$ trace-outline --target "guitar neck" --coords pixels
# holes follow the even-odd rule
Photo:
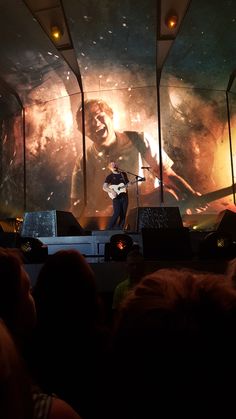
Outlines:
[[[184,204],[185,209],[186,208],[193,208],[198,206],[199,205],[203,205],[207,204],[216,200],[232,194],[233,194],[234,189],[236,192],[236,186],[235,184],[228,187],[227,187],[198,196],[191,197],[191,198],[186,200]]]
[[[210,192],[199,197],[200,201],[203,197],[204,201],[211,202],[218,199],[222,198],[231,194],[233,194],[234,189],[236,192],[236,186],[235,184],[228,187],[226,187],[216,191]],[[197,197],[196,199],[198,199]]]

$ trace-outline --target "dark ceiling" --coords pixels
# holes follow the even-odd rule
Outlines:
[[[230,77],[236,68],[236,0],[192,0],[190,6],[178,35],[172,47],[164,68],[165,75],[170,74],[175,74],[181,79],[195,87],[204,89],[221,90],[226,91]]]
[[[173,75],[176,84],[184,80],[189,86],[209,90],[226,90],[230,77],[236,68],[236,0],[230,0],[161,0],[148,0],[136,2],[129,0],[24,0],[0,0],[1,22],[0,32],[2,40],[0,50],[0,111],[11,105],[12,109],[20,101],[24,106],[80,92],[91,92],[147,86],[155,86],[157,71],[162,70],[161,84],[173,83]],[[174,33],[169,33],[164,24],[164,16],[169,9],[175,9],[179,16],[179,24]],[[57,45],[49,37],[50,28],[53,23],[63,27],[63,38]]]

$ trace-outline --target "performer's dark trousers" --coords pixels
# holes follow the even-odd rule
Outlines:
[[[126,193],[120,193],[117,197],[113,199],[113,214],[110,221],[108,225],[108,229],[111,229],[117,227],[121,228],[119,229],[123,229],[125,225],[125,220],[128,207],[128,194]]]

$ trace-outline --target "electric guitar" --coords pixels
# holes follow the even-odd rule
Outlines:
[[[183,201],[183,207],[185,210],[189,208],[198,208],[199,206],[203,206],[208,204],[209,203],[222,198],[230,195],[234,193],[232,192],[235,191],[236,193],[236,184],[230,186],[214,191],[201,195],[197,196],[193,196]]]
[[[196,208],[203,207],[209,203],[227,196],[233,194],[234,189],[236,193],[236,184],[230,186],[198,196],[199,195],[192,196],[188,198],[177,200],[174,194],[164,188],[164,203],[167,205],[178,205],[183,214],[187,209],[192,209]],[[158,200],[158,194],[157,190],[156,190],[148,194],[144,195],[146,202],[149,202],[149,205],[156,205]]]
[[[146,178],[142,178],[140,179],[136,179],[127,183],[128,184],[121,183],[117,185],[109,185],[109,189],[111,189],[111,193],[110,191],[107,192],[110,198],[113,199],[121,193],[126,193],[127,191],[128,186],[129,186],[137,182],[145,179]],[[114,197],[112,192],[113,190],[116,194]]]

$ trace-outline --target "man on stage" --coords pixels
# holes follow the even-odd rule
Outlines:
[[[140,185],[140,191],[142,195],[142,205],[160,205],[160,170],[162,167],[162,177],[165,188],[165,201],[170,205],[179,205],[183,199],[194,197],[199,195],[188,183],[188,182],[175,172],[172,167],[174,163],[169,157],[166,152],[162,150],[162,160],[160,165],[159,146],[150,135],[144,132],[128,131],[119,132],[115,130],[113,119],[113,111],[105,101],[97,99],[86,100],[84,108],[85,114],[85,134],[91,140],[91,144],[86,151],[86,176],[88,192],[87,195],[87,206],[86,211],[87,215],[110,215],[110,203],[107,197],[102,198],[100,192],[98,185],[103,184],[104,172],[110,161],[119,162],[122,166],[123,170],[128,171],[131,167],[133,172],[143,176],[140,170],[144,168],[150,169],[145,175],[146,180],[145,184]],[[83,209],[83,178],[84,174],[83,159],[80,155],[76,162],[72,175],[71,198],[72,212],[79,215]],[[135,207],[136,203],[136,197],[135,188],[130,188],[129,201],[130,208]],[[82,131],[82,108],[80,107],[77,113],[78,130]]]
[[[108,194],[112,200],[113,208],[113,214],[110,221],[108,225],[108,229],[113,229],[118,225],[120,229],[124,229],[125,225],[125,220],[128,207],[128,186],[129,180],[126,172],[119,171],[118,166],[114,161],[109,164],[109,168],[112,173],[107,176],[103,185],[103,190],[108,193]]]

